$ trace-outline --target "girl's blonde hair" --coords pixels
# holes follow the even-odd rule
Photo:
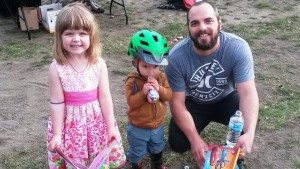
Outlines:
[[[78,30],[81,29],[87,31],[90,37],[90,45],[86,52],[86,56],[91,64],[97,61],[101,54],[100,28],[97,23],[96,19],[92,13],[81,3],[75,2],[77,3],[72,3],[62,8],[57,17],[55,28],[54,43],[53,54],[54,52],[54,57],[59,64],[63,64],[67,63],[68,52],[63,48],[62,43],[62,35],[65,30],[70,29]]]

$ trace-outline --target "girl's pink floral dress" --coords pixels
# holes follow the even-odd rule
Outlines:
[[[100,68],[104,61],[101,57],[97,63],[89,66],[82,72],[76,72],[72,67],[58,64],[54,59],[57,69],[58,75],[61,81],[65,98],[65,115],[61,149],[74,163],[86,166],[89,166],[97,154],[108,144],[107,131],[107,125],[105,124],[98,98],[98,88]],[[118,144],[113,149],[106,162],[108,168],[116,168],[121,166],[125,163],[126,158],[122,144],[120,135],[119,133]],[[59,168],[71,168],[58,154],[48,151],[48,160],[50,169]],[[49,119],[47,136],[48,142],[51,140],[53,133],[52,134],[51,120]]]

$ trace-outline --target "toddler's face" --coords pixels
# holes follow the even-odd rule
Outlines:
[[[73,56],[84,55],[87,49],[89,48],[90,44],[90,38],[89,33],[84,30],[80,29],[78,30],[68,29],[64,31],[62,35],[63,47],[69,54],[69,55]]]
[[[158,65],[154,65],[146,63],[145,62],[140,60],[138,65],[139,69],[141,75],[147,78],[150,77],[155,77],[159,74],[160,70]]]

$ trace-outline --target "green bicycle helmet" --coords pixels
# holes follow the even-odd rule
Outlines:
[[[130,43],[128,49],[128,55],[130,55],[134,59],[136,58],[141,60],[149,64],[158,65],[167,65],[168,63],[167,59],[169,48],[166,40],[158,33],[154,31],[146,29],[143,29],[133,34],[132,39],[131,37]]]

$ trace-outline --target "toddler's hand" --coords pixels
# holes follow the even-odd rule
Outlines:
[[[159,91],[159,85],[157,79],[153,77],[148,77],[148,78],[147,82],[151,84],[153,86],[156,91]]]
[[[149,91],[150,90],[155,88],[151,85],[151,84],[147,82],[147,84],[146,82],[143,86],[143,90],[142,88],[144,94],[147,95]]]

